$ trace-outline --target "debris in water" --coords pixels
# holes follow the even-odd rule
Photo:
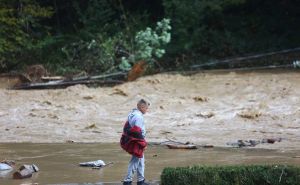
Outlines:
[[[255,110],[249,110],[247,111],[243,111],[237,114],[240,116],[240,117],[250,119],[254,119],[259,117],[263,114],[262,113]]]
[[[39,171],[39,169],[36,165],[32,164],[33,165],[22,165],[19,169],[19,171],[18,171],[13,174],[13,179],[21,179],[28,178],[32,177],[32,174]]]
[[[225,144],[230,145],[233,147],[240,147],[238,148],[243,147],[253,147],[260,143],[260,141],[256,140],[237,140],[237,142],[228,142]]]
[[[230,145],[234,147],[254,147],[259,144],[267,143],[272,144],[276,142],[281,142],[282,140],[282,138],[265,138],[260,141],[261,140],[237,140],[237,142],[228,142],[225,144]]]
[[[118,88],[114,89],[115,92],[112,93],[112,95],[117,94],[115,95],[128,96],[128,94],[122,90]]]
[[[13,167],[15,164],[15,162],[13,161],[7,160],[3,160],[5,161],[1,161],[0,164],[0,171],[4,171],[9,170],[9,171],[13,169]]]
[[[151,79],[147,80],[147,82],[153,84],[157,84],[161,82],[157,79],[149,80]]]
[[[192,98],[197,102],[207,102],[208,100],[208,98],[206,97],[201,97],[200,96]]]
[[[79,163],[80,166],[85,167],[101,167],[106,165],[104,161],[102,160],[98,160],[94,161],[91,161],[87,162]]]
[[[162,131],[159,133],[164,134],[171,134],[173,132],[167,131]]]
[[[43,101],[43,104],[51,105],[52,103],[50,101],[46,100],[47,101]]]
[[[94,97],[89,95],[88,96],[84,96],[83,99],[88,100],[95,98]]]
[[[100,131],[94,130],[96,131],[92,131],[92,133],[103,133]]]
[[[50,113],[49,112],[48,117],[49,117],[53,119],[59,119],[57,115]]]
[[[263,139],[262,139],[261,143],[268,143],[272,144],[276,142],[281,142],[282,140],[282,138],[265,138]]]
[[[206,144],[201,147],[205,148],[213,148],[215,146],[212,145]]]
[[[183,144],[167,144],[167,147],[170,149],[197,149],[197,146],[192,144],[185,144],[187,145]]]
[[[196,116],[206,118],[210,118],[214,116],[215,114],[211,112],[201,112],[203,113],[196,114]]]
[[[35,117],[37,117],[37,115],[31,112],[31,113],[28,114],[28,116]]]
[[[95,123],[90,125],[86,127],[84,128],[86,129],[92,129],[97,128]]]

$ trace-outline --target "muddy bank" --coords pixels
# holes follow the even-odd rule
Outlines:
[[[273,70],[271,71],[249,72],[208,72],[185,76],[180,74],[160,74],[141,78],[136,81],[113,87],[100,88],[90,88],[80,85],[70,87],[66,89],[48,90],[39,90],[21,91],[0,89],[0,128],[1,132],[0,140],[5,143],[9,142],[62,143],[70,141],[79,142],[118,142],[127,113],[133,108],[137,100],[144,97],[150,100],[152,105],[149,113],[145,115],[148,141],[156,142],[168,139],[183,141],[188,141],[198,144],[211,144],[217,146],[226,146],[226,142],[235,141],[239,139],[247,140],[254,139],[260,140],[266,138],[283,138],[282,142],[271,144],[260,144],[255,147],[273,148],[300,149],[300,71],[283,71]]]

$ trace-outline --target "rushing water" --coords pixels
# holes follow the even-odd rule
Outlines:
[[[111,143],[119,141],[124,123],[130,110],[136,106],[136,102],[141,98],[149,99],[151,103],[150,112],[145,115],[145,121],[147,132],[147,140],[153,142],[162,142],[169,138],[173,140],[184,142],[189,141],[198,144],[208,144],[223,147],[228,142],[233,142],[239,140],[261,140],[267,138],[282,138],[283,142],[272,145],[265,145],[261,147],[276,149],[286,148],[300,150],[300,75],[299,70],[270,70],[266,71],[224,72],[202,72],[192,75],[170,74],[160,74],[144,77],[132,82],[122,84],[115,87],[105,87],[91,88],[81,85],[74,86],[63,89],[27,90],[12,90],[0,89],[0,141],[7,143],[23,142],[40,143],[63,143],[67,141],[82,142],[94,142]]]
[[[0,144],[0,160],[5,159],[16,160],[16,169],[23,164],[35,164],[40,168],[39,172],[34,174],[32,178],[21,180],[13,180],[12,175],[13,171],[4,177],[0,177],[0,185],[15,185],[37,183],[40,185],[47,184],[93,183],[108,182],[120,182],[125,174],[130,156],[121,149],[117,143],[109,144],[77,144],[73,143],[67,144],[32,144],[28,143],[24,144],[10,144]],[[159,180],[163,167],[169,167],[195,165],[219,165],[242,164],[281,164],[300,165],[300,151],[294,150],[271,150],[251,148],[240,149],[236,148],[217,148],[190,150],[173,150],[169,149],[164,146],[149,146],[145,154],[146,162],[146,178],[152,181]],[[83,167],[79,167],[77,163],[96,160],[99,159],[104,160],[106,163],[113,162],[113,164],[104,168],[99,170]]]

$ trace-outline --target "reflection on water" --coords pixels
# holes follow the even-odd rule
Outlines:
[[[23,164],[36,164],[40,169],[39,173],[34,174],[32,178],[24,180],[12,180],[12,171],[4,178],[0,176],[0,185],[19,185],[23,183],[55,184],[78,183],[115,182],[120,182],[125,174],[130,156],[121,149],[117,143],[112,144],[0,144],[0,160],[7,159],[16,160],[16,168]],[[150,180],[159,180],[162,169],[169,166],[173,167],[178,166],[199,165],[204,164],[208,165],[251,164],[290,164],[300,166],[300,159],[298,158],[300,151],[286,151],[272,150],[254,149],[256,148],[246,149],[216,148],[192,150],[170,150],[163,146],[149,146],[145,154],[146,162],[146,178]],[[114,164],[103,169],[99,170],[88,168],[79,167],[78,163],[87,161],[98,160],[98,158],[107,162],[113,162]]]

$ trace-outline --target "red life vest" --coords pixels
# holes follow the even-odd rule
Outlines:
[[[122,135],[120,140],[120,144],[123,149],[130,154],[135,156],[139,158],[141,158],[143,157],[143,153],[147,145],[147,143],[143,136],[142,137],[142,132],[140,127],[136,126],[131,127],[128,121],[127,121],[124,126]]]

